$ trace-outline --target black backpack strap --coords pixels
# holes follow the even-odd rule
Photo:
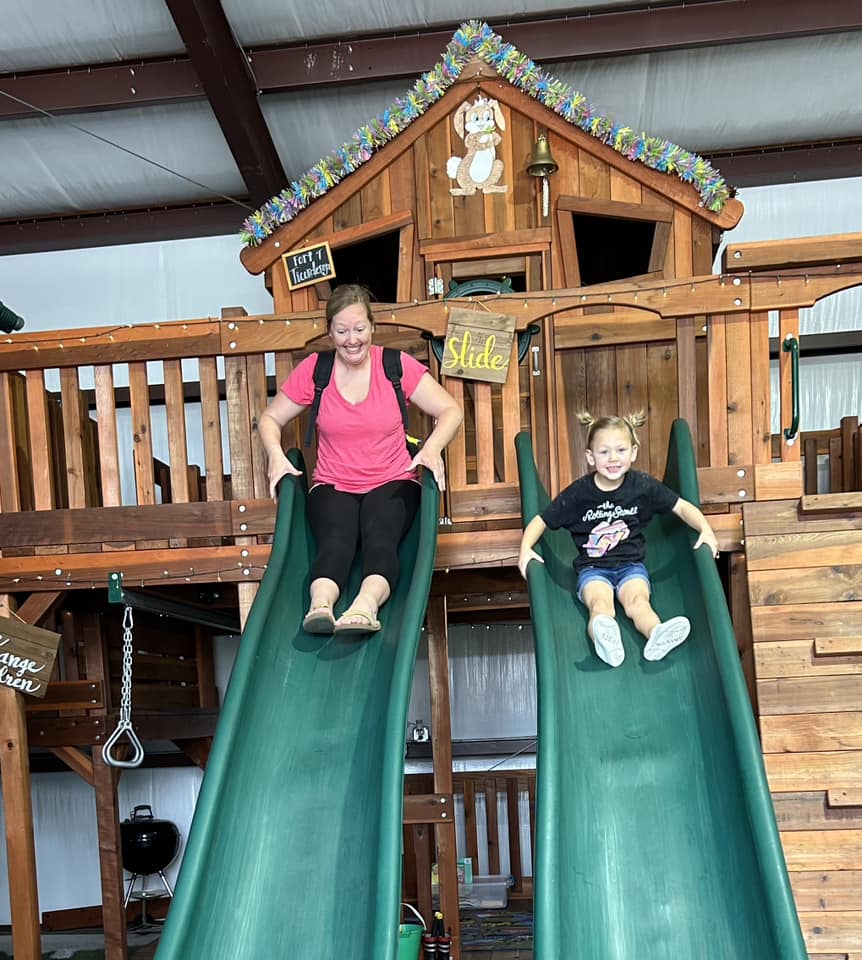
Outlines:
[[[406,431],[408,422],[407,409],[401,382],[402,370],[401,351],[395,348],[383,347],[383,366],[385,374],[392,384],[399,404],[403,424]]]
[[[334,361],[334,350],[327,350],[318,352],[313,374],[314,394],[309,417],[307,424],[304,442],[305,447],[311,446],[313,438],[315,424],[319,409],[321,396],[324,388],[328,385],[331,378]],[[400,374],[400,359],[399,361],[399,376]]]

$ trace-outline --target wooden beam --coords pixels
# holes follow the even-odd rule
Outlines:
[[[13,955],[20,960],[40,960],[42,955],[39,925],[39,911],[29,763],[28,759],[29,751],[24,713],[23,696],[9,688],[4,687],[0,689],[0,779],[2,786],[12,931]]]
[[[261,205],[285,186],[287,178],[259,104],[257,84],[245,53],[239,46],[221,3],[208,0],[164,0],[167,6],[249,193],[253,205]]]
[[[449,676],[447,609],[445,596],[429,601],[427,622],[433,761],[434,793],[448,797],[453,794]],[[440,812],[449,815],[435,825],[440,892],[440,905],[447,927],[451,927],[453,955],[460,956],[460,933],[457,873],[456,825],[452,811]]]
[[[126,914],[124,907],[123,873],[121,851],[121,836],[117,786],[118,780],[118,769],[107,765],[103,759],[101,750],[93,750],[93,768],[95,785],[97,829],[99,849],[102,901],[103,926],[105,939],[105,960],[127,960]]]
[[[95,779],[93,769],[93,762],[90,756],[78,747],[64,746],[50,748],[52,753],[56,756],[71,770],[91,786],[95,788]]]
[[[729,272],[785,268],[801,268],[837,263],[845,264],[862,261],[862,232],[744,243],[729,243],[725,248],[722,259],[722,271]]]

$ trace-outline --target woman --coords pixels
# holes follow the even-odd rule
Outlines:
[[[302,626],[308,633],[370,633],[381,629],[376,613],[388,598],[399,574],[397,548],[413,519],[421,498],[417,467],[430,468],[441,491],[444,486],[443,449],[456,434],[464,416],[459,406],[422,364],[401,352],[403,394],[437,423],[415,457],[408,452],[398,398],[383,369],[383,349],[372,344],[374,321],[368,290],[353,284],[337,286],[328,300],[326,312],[327,331],[335,351],[330,383],[322,392],[317,420],[319,442],[317,461],[308,498],[308,519],[319,550],[311,570],[310,605]],[[281,444],[282,428],[313,402],[314,394],[313,374],[318,354],[311,354],[296,367],[261,416],[258,429],[267,454],[270,492],[275,500],[277,483],[286,475],[301,475],[286,457]],[[343,590],[357,549],[362,552],[362,579],[358,593],[337,621],[333,609]]]

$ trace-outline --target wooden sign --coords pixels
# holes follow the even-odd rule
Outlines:
[[[1,618],[0,623],[0,686],[14,689],[21,693],[36,697],[44,697],[53,668],[61,635],[9,618]]]
[[[447,376],[497,383],[503,383],[507,380],[515,323],[514,316],[502,315],[480,310],[471,310],[455,307],[450,310],[442,363],[442,373]]]
[[[333,263],[331,251],[328,241],[324,241],[319,243],[285,253],[282,257],[289,289],[292,290],[328,280],[334,279],[336,275]]]

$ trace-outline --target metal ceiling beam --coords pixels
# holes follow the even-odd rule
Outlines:
[[[245,54],[236,41],[221,4],[215,0],[165,0],[218,122],[245,183],[254,206],[260,205],[283,187],[287,178],[260,107],[257,90]]]
[[[862,5],[856,0],[725,0],[708,1],[559,17],[552,19],[493,23],[504,39],[538,62],[590,59],[741,42],[862,30]],[[249,84],[260,94],[317,86],[417,76],[437,62],[453,33],[447,29],[246,50],[255,79],[249,82],[245,68],[241,77],[237,62],[244,57],[230,34],[232,67],[245,91]],[[191,37],[186,41],[193,58],[182,56],[154,61],[132,61],[111,65],[94,65],[0,76],[0,90],[51,112],[83,112],[182,100],[205,95],[197,75],[219,78],[219,60],[203,38],[201,50]],[[205,35],[209,5],[200,0],[189,4],[168,0],[183,16],[198,20],[198,32]],[[40,115],[20,103],[0,96],[0,120]],[[225,19],[219,6],[217,16]]]
[[[240,207],[225,200],[179,206],[116,211],[74,216],[50,217],[0,221],[0,256],[123,244],[194,238],[238,233],[246,212]]]
[[[862,139],[825,143],[794,144],[768,147],[717,151],[705,154],[727,182],[738,188],[774,184],[834,179],[862,175]]]

